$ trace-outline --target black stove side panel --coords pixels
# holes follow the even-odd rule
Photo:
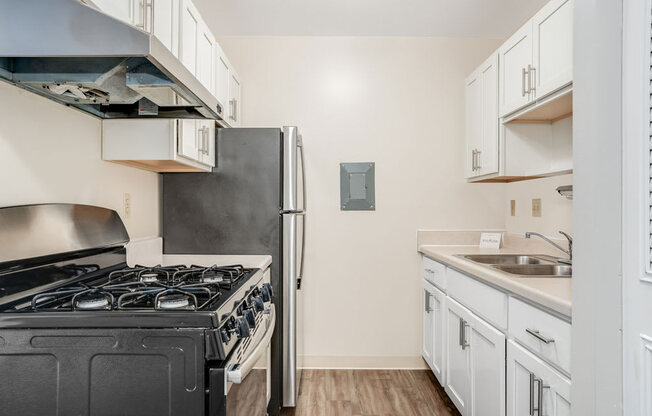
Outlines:
[[[100,416],[194,416],[205,415],[205,370],[203,349],[204,337],[202,329],[177,330],[63,329],[56,330],[0,329],[0,415],[44,416],[53,415]]]
[[[274,290],[274,302],[277,311],[282,311],[282,219],[280,215],[282,195],[282,131],[276,128],[231,128],[218,130],[216,147],[217,151],[217,166],[212,173],[168,173],[162,175],[162,225],[163,251],[167,254],[231,254],[272,255],[271,280]],[[278,415],[282,384],[282,316],[278,312],[275,332],[272,342],[272,394],[269,409],[270,416]]]

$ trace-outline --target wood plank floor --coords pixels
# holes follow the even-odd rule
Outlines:
[[[280,415],[284,416],[460,416],[431,372],[426,370],[304,370],[296,409],[284,409]]]

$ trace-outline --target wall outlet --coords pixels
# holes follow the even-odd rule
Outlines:
[[[123,215],[125,219],[130,218],[131,214],[131,201],[130,194],[128,193],[124,193],[123,196]]]
[[[541,217],[542,215],[542,202],[540,198],[535,198],[537,199],[532,199],[532,217]]]
[[[516,214],[516,201],[514,200],[510,200],[510,210],[511,216],[515,216]]]

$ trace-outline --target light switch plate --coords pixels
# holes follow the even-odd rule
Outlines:
[[[516,214],[516,201],[514,200],[510,200],[510,208],[511,216],[515,216]]]
[[[542,215],[542,202],[540,198],[534,198],[536,199],[532,199],[532,217],[541,217]]]

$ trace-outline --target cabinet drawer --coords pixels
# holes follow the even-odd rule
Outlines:
[[[515,298],[509,298],[509,334],[529,349],[570,375],[571,351],[571,324],[565,321]]]
[[[446,281],[445,277],[446,267],[442,264],[435,261],[423,255],[422,260],[422,277],[426,280],[432,283],[438,287],[442,290],[446,288]]]
[[[480,316],[499,328],[507,329],[507,318],[508,298],[507,294],[452,269],[448,268],[446,271],[446,278],[447,290],[449,295]]]

